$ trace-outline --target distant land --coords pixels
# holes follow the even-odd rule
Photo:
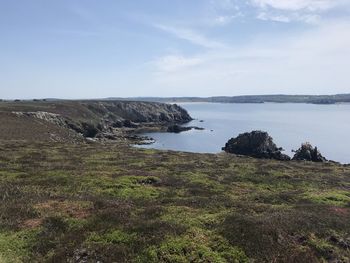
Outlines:
[[[136,100],[140,101],[161,102],[169,102],[173,103],[188,102],[200,102],[223,103],[300,103],[323,104],[350,103],[350,94],[337,94],[335,95],[256,95],[234,96],[225,96],[203,97],[150,97],[116,98],[108,98],[108,100]]]
[[[269,95],[253,95],[231,96],[223,96],[201,97],[111,97],[99,99],[95,98],[87,99],[71,99],[71,101],[137,101],[152,102],[173,103],[196,102],[223,103],[297,103],[320,104],[329,104],[346,103],[350,103],[350,93],[346,94],[324,95],[285,95],[281,94]],[[69,101],[68,99],[54,98],[45,98],[41,99],[20,99],[6,100],[0,99],[0,102],[13,101],[56,101]]]

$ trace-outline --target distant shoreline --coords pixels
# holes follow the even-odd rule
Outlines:
[[[156,102],[173,103],[196,102],[226,103],[252,103],[256,104],[269,103],[302,103],[313,104],[328,105],[344,103],[350,103],[350,94],[338,94],[334,95],[257,95],[235,96],[227,96],[205,97],[151,97],[117,98],[107,98],[107,100],[126,100],[147,101]]]

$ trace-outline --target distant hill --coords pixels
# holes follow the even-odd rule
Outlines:
[[[350,103],[350,94],[339,94],[335,95],[257,95],[235,96],[227,96],[205,97],[147,97],[125,98],[108,98],[108,100],[135,100],[140,101],[163,102],[170,102],[174,103],[187,102],[201,102],[224,103],[285,103],[300,103],[323,104]]]

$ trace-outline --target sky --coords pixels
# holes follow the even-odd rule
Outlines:
[[[0,99],[63,98],[75,99],[84,98],[129,97],[157,96],[161,97],[184,96],[224,96],[263,94],[327,94],[350,93],[350,0],[133,0],[0,0]]]

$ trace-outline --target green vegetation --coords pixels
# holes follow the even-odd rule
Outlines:
[[[328,163],[284,162],[237,157],[226,154],[213,155],[137,149],[120,142],[79,144],[8,142],[1,142],[0,150],[0,262],[123,262],[324,262],[329,261],[350,262],[350,167]]]
[[[31,243],[35,242],[34,238],[36,234],[35,231],[29,230],[22,231],[12,232],[11,231],[0,233],[0,263],[9,263],[26,262],[31,259],[29,255],[30,253],[30,247]]]

